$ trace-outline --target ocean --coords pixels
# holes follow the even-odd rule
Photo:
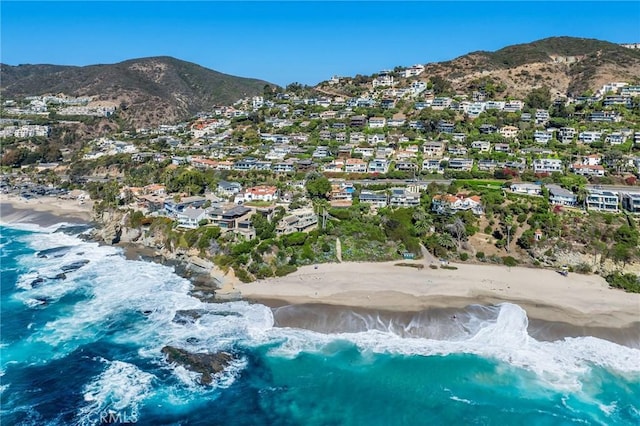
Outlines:
[[[397,315],[313,306],[287,306],[276,308],[240,301],[208,304],[190,295],[191,283],[166,265],[126,259],[120,248],[84,241],[76,235],[83,228],[56,226],[42,228],[34,226],[0,227],[1,271],[0,421],[4,425],[89,425],[114,424],[175,425],[439,425],[463,424],[504,425],[623,425],[640,424],[640,350],[591,336],[545,339],[532,335],[525,310],[516,305],[472,306],[461,310]],[[231,364],[208,385],[200,385],[198,374],[168,362],[160,350],[168,345],[196,353],[225,351],[234,355]]]

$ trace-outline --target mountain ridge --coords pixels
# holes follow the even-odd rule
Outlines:
[[[154,56],[123,61],[113,64],[100,64],[84,66],[72,66],[41,64],[25,64],[15,66],[0,64],[2,79],[1,92],[4,97],[53,94],[63,93],[72,96],[92,96],[97,101],[114,103],[121,108],[120,115],[123,120],[137,126],[154,125],[163,122],[184,119],[200,111],[209,109],[216,104],[229,104],[243,97],[262,93],[265,85],[277,86],[262,80],[232,76],[189,62],[167,56]]]
[[[143,127],[185,119],[199,111],[208,110],[215,104],[230,104],[240,98],[262,94],[266,85],[278,86],[262,80],[229,75],[169,56],[153,56],[122,61],[117,63],[76,66],[45,64],[0,65],[0,94],[5,97],[64,93],[73,96],[90,96],[101,102],[111,102],[120,109],[118,117],[128,124]],[[555,96],[573,95],[598,89],[605,83],[619,80],[632,81],[640,84],[640,49],[632,49],[603,40],[560,36],[507,46],[495,51],[474,51],[451,60],[425,64],[424,73],[416,78],[423,80],[439,77],[448,81],[452,92],[466,92],[491,86],[500,88],[499,97],[522,97],[535,88],[548,87]],[[361,88],[365,88],[375,74],[358,81]],[[341,93],[340,86],[332,86],[332,91]],[[322,82],[314,87],[322,88],[326,82]]]
[[[423,74],[415,78],[423,81],[437,76],[446,79],[451,85],[452,91],[468,92],[478,85],[478,80],[490,81],[495,86],[504,86],[505,90],[501,93],[501,97],[522,97],[535,88],[549,87],[553,93],[559,96],[578,95],[586,91],[595,91],[605,83],[620,80],[628,80],[640,83],[640,49],[631,49],[618,44],[596,39],[561,36],[542,39],[531,42],[506,46],[495,51],[474,51],[446,61],[426,63]],[[325,82],[321,82],[318,86],[322,87]]]

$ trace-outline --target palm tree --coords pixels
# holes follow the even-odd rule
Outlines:
[[[456,243],[453,240],[450,234],[446,233],[441,233],[436,236],[436,240],[437,244],[446,249],[451,249],[456,247]]]

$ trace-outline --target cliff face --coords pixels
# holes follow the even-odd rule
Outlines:
[[[194,295],[207,301],[215,295],[215,291],[225,285],[232,287],[238,281],[233,274],[222,270],[209,260],[201,257],[197,249],[186,249],[174,246],[164,227],[150,227],[144,228],[130,226],[131,220],[128,212],[115,210],[113,211],[105,211],[97,215],[96,220],[101,226],[93,231],[92,238],[97,241],[126,248],[125,253],[129,258],[137,260],[143,258],[174,266],[177,273],[192,281]]]

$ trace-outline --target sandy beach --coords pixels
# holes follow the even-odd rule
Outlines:
[[[92,219],[93,201],[86,201],[81,205],[78,200],[64,199],[53,197],[39,197],[27,199],[11,194],[0,194],[0,223],[34,223],[43,226],[49,226],[62,221],[72,223],[88,222]]]
[[[640,294],[633,294],[610,288],[602,277],[595,275],[583,275],[572,273],[565,277],[551,270],[478,264],[455,264],[456,270],[437,269],[396,266],[397,262],[380,263],[342,263],[303,267],[289,276],[236,285],[234,291],[239,291],[244,298],[264,302],[276,307],[278,303],[302,304],[309,303],[357,307],[393,311],[419,311],[431,308],[455,307],[460,308],[473,304],[494,304],[508,301],[523,306],[530,318],[560,322],[586,327],[622,328],[640,324]]]

